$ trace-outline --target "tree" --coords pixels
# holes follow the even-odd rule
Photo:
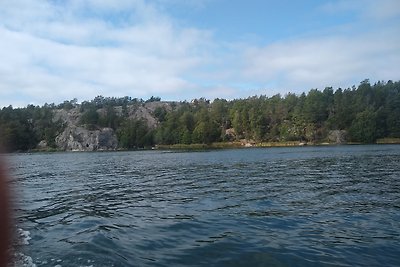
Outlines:
[[[114,130],[118,128],[120,121],[120,119],[116,113],[115,110],[114,106],[110,105],[112,104],[107,104],[104,109],[104,113],[102,116],[98,115],[99,116],[97,120],[99,125],[103,127],[107,127],[115,129]],[[97,116],[94,114],[89,115],[92,116],[91,120],[96,121],[95,117]],[[89,111],[87,112],[93,112],[93,110]]]
[[[156,107],[153,113],[156,118],[157,118],[159,122],[161,122],[165,121],[167,113],[166,109],[163,107],[157,106],[159,107]]]
[[[99,123],[99,115],[96,109],[97,108],[92,107],[82,114],[81,118],[80,119],[80,124],[87,125],[89,126],[87,127],[92,127]]]
[[[358,113],[350,128],[350,135],[353,141],[365,143],[372,143],[376,141],[377,131],[376,125],[377,125],[376,121],[377,115],[372,109],[368,109],[359,113]]]
[[[12,151],[24,151],[36,148],[40,141],[45,140],[50,147],[55,147],[56,136],[64,130],[63,121],[55,119],[55,114],[75,117],[77,112],[81,111],[79,123],[92,130],[102,127],[112,127],[117,133],[121,148],[131,149],[149,146],[154,144],[203,143],[207,144],[225,139],[226,130],[234,127],[236,139],[246,138],[261,141],[275,141],[290,140],[321,141],[327,137],[330,130],[345,130],[352,141],[370,143],[379,138],[389,137],[400,138],[400,82],[378,82],[373,85],[366,79],[357,87],[333,90],[330,86],[321,91],[314,89],[300,95],[288,94],[283,98],[279,94],[271,97],[258,96],[228,101],[224,99],[215,99],[212,103],[204,98],[196,99],[191,102],[177,102],[147,105],[141,99],[126,97],[119,98],[98,96],[92,100],[77,104],[76,98],[58,105],[46,104],[42,107],[32,105],[22,108],[5,107],[0,110],[0,145],[6,146]],[[132,119],[134,113],[141,105],[145,108],[154,107],[153,117],[159,121],[153,125],[155,129],[149,127],[146,121]],[[152,97],[145,102],[160,101],[159,97]]]
[[[153,137],[153,132],[147,126],[145,121],[141,120],[127,120],[122,123],[121,127],[117,131],[117,135],[119,142],[119,147],[127,149],[142,148],[151,146],[154,144]]]
[[[156,97],[152,96],[147,100],[146,99],[145,103],[153,102],[157,102],[161,101],[161,98],[160,97]]]
[[[323,93],[315,89],[314,89],[309,92],[305,101],[304,108],[304,115],[306,119],[308,122],[317,123],[321,123],[326,120],[328,116],[328,112],[327,103],[325,102],[325,98]]]

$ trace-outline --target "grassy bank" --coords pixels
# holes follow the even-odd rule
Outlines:
[[[316,146],[332,146],[340,144],[324,142],[320,143],[306,143],[298,141],[292,141],[270,142],[249,143],[237,141],[235,142],[219,142],[208,144],[189,144],[159,145],[156,146],[156,149],[162,149],[191,150],[219,149],[242,148],[255,148],[262,147],[266,148],[271,147],[281,147]],[[400,138],[385,138],[376,140],[376,144],[400,144]],[[354,142],[348,142],[342,145],[361,145],[364,143]]]
[[[217,142],[209,144],[188,144],[190,145],[185,144],[163,145],[157,145],[156,148],[159,149],[171,149],[194,150],[215,149],[220,149],[239,148],[262,147],[288,147],[303,146],[307,144],[300,142],[296,141],[274,142],[266,142],[254,143],[235,141],[237,142]]]
[[[219,149],[248,148],[257,148],[264,147],[262,148],[275,147],[291,147],[306,146],[339,145],[335,143],[330,143],[326,142],[318,143],[306,143],[298,141],[292,141],[270,142],[255,142],[237,141],[232,142],[216,142],[209,144],[184,144],[162,145],[157,145],[154,147],[139,148],[135,150],[150,150],[154,149],[165,150],[196,150]],[[400,138],[384,138],[376,140],[376,144],[400,144]],[[27,151],[31,153],[38,152],[63,152],[63,150],[52,148],[45,148],[41,149],[34,149]],[[347,142],[346,145],[362,145],[362,143],[356,142]],[[121,148],[116,151],[130,151],[127,149],[121,149]]]
[[[379,139],[375,142],[378,144],[400,144],[400,138],[382,138],[380,139]]]

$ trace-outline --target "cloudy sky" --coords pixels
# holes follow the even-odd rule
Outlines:
[[[289,92],[299,93],[314,88],[322,89],[328,86],[348,88],[367,78],[372,82],[380,80],[400,80],[400,0],[306,0],[300,1],[278,0],[69,0],[5,0],[0,2],[0,107],[10,105],[22,107],[31,104],[57,103],[75,98],[79,101],[90,100],[98,95],[119,97],[128,96],[146,99],[153,95],[166,100],[188,100],[201,97],[212,99],[217,97],[230,99],[263,94],[269,96],[279,93],[283,95]]]

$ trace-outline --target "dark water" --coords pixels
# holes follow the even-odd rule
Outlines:
[[[156,151],[100,153],[19,154],[10,156],[11,168],[17,181],[18,203],[17,217],[21,233],[28,245],[18,248],[27,258],[31,257],[33,262],[26,260],[25,265],[36,266],[268,266],[400,266],[400,146],[342,146],[338,147],[319,147],[252,149],[178,153]]]

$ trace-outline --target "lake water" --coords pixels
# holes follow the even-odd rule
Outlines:
[[[131,152],[25,154],[15,154],[8,157],[15,182],[17,227],[21,245],[17,247],[20,265],[31,266],[261,266],[400,266],[400,145],[375,145],[368,146],[306,147],[226,150],[194,152],[143,151]]]

